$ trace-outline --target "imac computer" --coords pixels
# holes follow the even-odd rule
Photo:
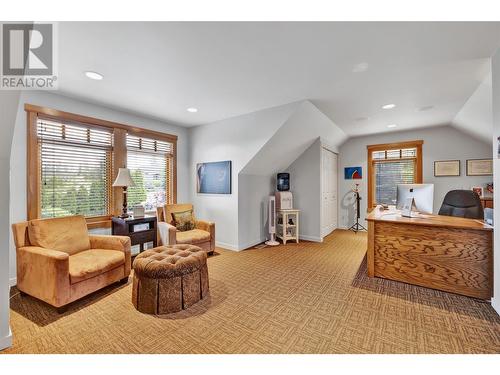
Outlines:
[[[403,206],[408,198],[414,198],[416,210],[421,213],[433,214],[434,184],[397,184],[397,209],[402,209]]]

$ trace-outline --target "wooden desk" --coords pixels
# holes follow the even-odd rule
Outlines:
[[[385,211],[378,218],[373,211],[367,218],[368,224],[368,248],[367,252],[368,276],[374,276],[483,299],[490,299],[492,295],[493,269],[492,227],[477,220],[435,215],[423,215],[417,218],[405,218],[398,214]]]

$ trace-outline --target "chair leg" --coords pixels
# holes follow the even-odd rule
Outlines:
[[[64,305],[64,306],[57,307],[56,309],[58,314],[62,314],[66,312],[68,309],[68,305]]]

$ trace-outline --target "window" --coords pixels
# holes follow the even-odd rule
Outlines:
[[[138,204],[144,204],[147,210],[152,210],[163,204],[176,202],[176,136],[47,108],[25,104],[28,128],[27,157],[27,220],[56,217],[80,214],[85,216],[89,228],[102,228],[111,226],[111,216],[121,213],[123,196],[121,188],[113,188],[112,184],[120,167],[132,168],[132,175],[138,186],[129,189],[129,207]]]
[[[371,209],[377,204],[396,205],[397,184],[422,183],[422,147],[423,141],[412,141],[393,144],[376,145],[368,146],[368,208]]]
[[[128,188],[128,193],[127,200],[130,209],[137,205],[144,205],[146,211],[152,211],[166,203],[173,203],[173,165],[172,161],[173,155],[173,144],[168,142],[127,134],[127,167],[130,169],[132,178],[137,186]]]
[[[41,218],[65,216],[79,214],[90,217],[107,215],[109,213],[110,193],[108,188],[111,177],[112,134],[109,130],[102,130],[74,123],[65,123],[47,119],[39,118],[37,122],[37,134],[40,164],[41,194]]]

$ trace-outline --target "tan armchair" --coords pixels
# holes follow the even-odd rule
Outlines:
[[[180,212],[193,209],[193,204],[172,204],[170,205],[166,205],[157,208],[158,236],[159,237],[158,242],[161,245],[188,244],[196,245],[211,254],[215,249],[215,223],[201,220],[195,220],[195,229],[181,232],[173,225],[172,212]]]
[[[64,306],[74,301],[117,281],[127,282],[131,267],[130,237],[118,236],[89,235],[85,218],[82,215],[50,219],[41,219],[18,223],[12,225],[16,249],[17,271],[17,287],[22,292],[44,301],[58,308],[59,313],[65,310]]]

